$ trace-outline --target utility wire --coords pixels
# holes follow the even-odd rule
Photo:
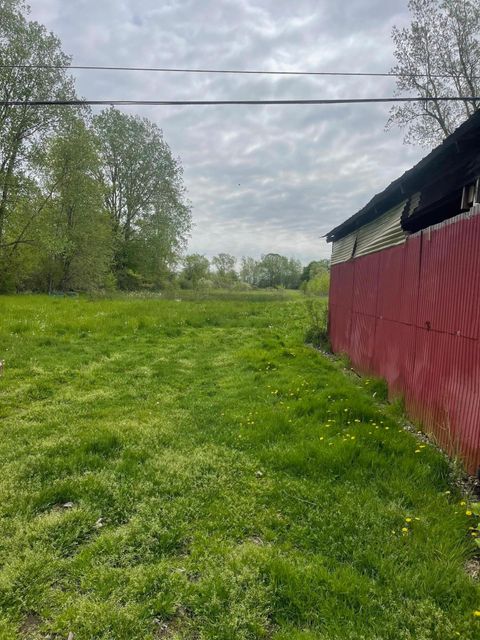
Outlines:
[[[248,75],[296,76],[321,76],[354,77],[408,77],[453,78],[453,74],[435,74],[413,73],[383,72],[347,72],[325,71],[289,71],[281,70],[277,71],[263,70],[210,69],[198,68],[175,68],[153,67],[110,66],[90,65],[54,65],[32,64],[1,64],[0,68],[9,69],[52,69],[102,71],[158,72],[163,73],[215,74]]]
[[[463,97],[439,97],[435,98],[417,97],[393,97],[338,99],[296,99],[274,100],[114,100],[26,100],[0,100],[0,107],[31,107],[54,106],[101,106],[105,105],[130,106],[195,106],[226,105],[326,105],[349,104],[391,103],[408,102],[430,102],[471,101],[480,101],[480,96],[465,96]]]

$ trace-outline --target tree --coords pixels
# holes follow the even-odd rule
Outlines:
[[[100,141],[102,160],[100,178],[105,186],[105,202],[111,216],[119,240],[116,256],[116,266],[119,273],[131,269],[144,269],[144,274],[154,277],[164,270],[165,265],[177,258],[191,226],[191,210],[186,198],[181,163],[173,157],[160,129],[147,119],[126,115],[112,107],[94,118],[94,127]]]
[[[27,20],[28,9],[22,0],[3,0],[0,6],[0,99],[4,101],[13,100],[25,100],[70,99],[75,97],[73,81],[64,68],[69,65],[70,59],[62,52],[60,41],[37,22]],[[16,197],[21,193],[25,164],[34,145],[39,143],[59,120],[60,114],[58,108],[46,107],[40,109],[28,107],[2,106],[0,110],[0,253],[5,247],[4,238],[9,216],[17,210]],[[28,68],[28,65],[45,65],[40,68]],[[27,66],[14,68],[7,65],[26,65]]]
[[[87,290],[103,286],[111,269],[113,246],[113,237],[111,221],[104,206],[103,188],[96,178],[100,162],[95,138],[81,119],[71,116],[59,134],[49,142],[44,161],[45,186],[47,191],[53,194],[44,210],[42,233],[46,247],[45,265],[48,276],[48,287],[62,290],[77,289]]]
[[[259,265],[260,263],[251,257],[242,257],[241,261],[240,276],[241,280],[246,283],[252,286],[258,285],[260,277],[259,270]]]
[[[305,267],[303,269],[301,277],[301,281],[302,283],[310,281],[318,275],[321,275],[325,273],[329,274],[330,268],[330,259],[322,259],[317,261],[312,261]]]
[[[396,91],[397,95],[408,94],[429,98],[428,102],[412,102],[392,107],[386,128],[396,125],[406,129],[405,142],[434,146],[451,133],[480,107],[480,101],[474,98],[480,95],[480,3],[476,0],[409,0],[409,7],[412,17],[411,26],[404,28],[394,27],[392,33],[397,63],[391,71],[398,75]],[[463,97],[462,101],[454,102],[440,101],[439,97]]]
[[[198,254],[192,254],[186,256],[183,261],[183,270],[181,276],[181,283],[186,288],[192,288],[196,289],[201,283],[201,281],[208,278],[210,265],[209,261],[205,256]]]
[[[272,253],[263,256],[258,266],[259,277],[258,281],[258,285],[262,287],[276,287],[281,286],[294,289],[299,287],[302,270],[301,263],[297,260],[276,254]]]
[[[235,269],[236,265],[236,258],[232,255],[225,253],[221,253],[212,258],[212,264],[216,271],[215,278],[216,282],[220,287],[224,286],[227,287],[238,281],[238,275]]]

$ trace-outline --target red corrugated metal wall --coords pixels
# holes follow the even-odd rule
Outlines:
[[[330,335],[333,351],[348,354],[354,366],[362,372],[383,377],[387,380],[391,395],[404,395],[407,412],[449,452],[462,457],[468,470],[474,474],[480,465],[480,215],[460,217],[410,236],[405,244],[332,266],[330,301]]]

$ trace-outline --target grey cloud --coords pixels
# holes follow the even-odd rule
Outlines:
[[[211,255],[225,250],[238,255],[277,251],[309,260],[330,253],[321,236],[363,205],[370,197],[420,158],[420,151],[402,146],[402,132],[383,132],[389,107],[347,105],[335,107],[301,106],[275,107],[129,108],[130,112],[148,116],[160,125],[174,153],[182,158],[195,224],[189,249]],[[391,25],[407,22],[406,0],[351,0],[347,3],[324,0],[171,0],[75,0],[39,0],[32,3],[32,14],[60,36],[65,50],[73,55],[74,63],[110,65],[375,71],[388,70],[392,63]],[[93,98],[173,99],[320,98],[391,95],[395,86],[391,79],[246,76],[80,72],[76,73],[79,94]]]

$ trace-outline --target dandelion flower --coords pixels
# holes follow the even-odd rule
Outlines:
[[[475,610],[474,612],[473,610],[473,615],[476,617],[480,617],[480,610]]]
[[[470,510],[466,510],[466,512],[465,512],[468,517],[469,515],[469,517],[473,515],[472,511]]]
[[[412,518],[410,517],[406,517],[405,520],[407,523],[411,523],[412,522]]]

